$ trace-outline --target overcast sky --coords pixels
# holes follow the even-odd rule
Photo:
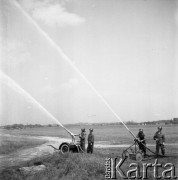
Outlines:
[[[178,68],[176,51],[178,14],[176,0],[58,0],[18,0],[18,2],[23,9],[39,26],[62,50],[70,60],[85,76],[106,100],[123,121],[150,121],[164,119],[171,119],[178,116],[178,90],[177,75]],[[91,122],[114,122],[119,121],[95,93],[74,69],[49,41],[34,24],[16,5],[15,0],[0,0],[1,36],[1,71],[6,74],[21,87],[31,95],[53,115],[62,123]],[[1,103],[0,108],[0,124],[21,123],[27,124],[34,123],[46,124],[44,123],[55,123],[46,114],[24,96],[10,87],[2,80],[0,86],[1,94],[0,99]]]

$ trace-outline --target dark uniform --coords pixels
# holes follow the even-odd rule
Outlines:
[[[137,137],[139,141],[138,142],[139,148],[142,152],[143,151],[145,157],[146,153],[146,145],[145,134],[143,133],[143,129],[139,129],[139,131],[137,135]]]
[[[79,135],[80,141],[80,145],[82,150],[85,152],[85,140],[86,136],[85,129],[81,129],[81,134]]]
[[[158,156],[159,152],[160,147],[161,149],[162,155],[165,155],[165,146],[164,145],[165,141],[165,137],[163,133],[162,132],[162,127],[158,127],[158,130],[155,134],[153,138],[155,141],[156,139],[156,153]]]
[[[93,153],[94,143],[94,135],[92,134],[93,130],[94,129],[90,129],[90,132],[88,136],[88,142],[87,153],[91,153],[92,154]]]

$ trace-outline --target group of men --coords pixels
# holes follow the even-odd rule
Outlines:
[[[161,148],[162,155],[165,155],[165,145],[164,147],[165,140],[165,136],[162,132],[162,127],[158,127],[158,131],[154,134],[153,138],[156,142],[156,155],[159,155],[159,151]],[[145,157],[146,155],[146,142],[145,135],[143,131],[143,129],[139,129],[139,131],[137,135],[137,143],[138,141],[139,148],[144,154]],[[94,140],[93,129],[89,129],[88,140],[87,154],[88,153],[93,153],[94,144]],[[80,142],[80,146],[83,152],[85,152],[85,148],[86,134],[85,128],[83,129],[81,129],[81,134],[79,134]]]
[[[91,153],[92,154],[93,153],[94,145],[94,140],[93,129],[89,129],[88,140],[88,142],[87,153]],[[86,135],[85,128],[83,129],[81,129],[81,134],[79,135],[80,141],[80,146],[83,152],[85,152],[85,147]]]
[[[165,136],[162,132],[162,127],[158,127],[158,131],[154,134],[153,138],[156,142],[156,155],[159,155],[159,151],[161,148],[162,155],[165,155],[165,148],[164,144],[165,142]],[[139,129],[139,131],[137,135],[137,137],[139,148],[142,152],[143,151],[145,157],[146,155],[146,143],[145,134],[143,133],[143,129]]]

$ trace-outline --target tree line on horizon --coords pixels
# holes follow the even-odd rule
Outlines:
[[[129,121],[124,124],[128,125],[150,125],[165,124],[165,125],[170,124],[178,124],[178,118],[172,118],[174,119],[167,120],[163,120],[149,121],[141,122]],[[21,129],[32,128],[43,127],[47,127],[60,126],[56,124],[40,125],[42,124],[26,124],[28,125],[20,124],[14,124],[10,125],[0,126],[1,128],[10,130],[11,129]],[[122,123],[120,122],[115,122],[111,123],[84,123],[68,124],[69,125],[102,125],[100,126],[107,125],[122,125]]]

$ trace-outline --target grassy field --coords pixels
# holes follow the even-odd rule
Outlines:
[[[43,180],[72,180],[76,179],[77,180],[101,180],[105,179],[105,159],[109,157],[116,158],[114,157],[120,158],[122,148],[118,150],[119,149],[97,149],[94,154],[82,154],[70,153],[62,155],[63,154],[56,153],[32,160],[24,163],[20,166],[12,167],[0,171],[0,179],[7,180],[34,180],[38,179]],[[43,164],[46,166],[46,170],[38,173],[34,175],[32,174],[25,175],[18,170],[18,168],[24,166],[26,167],[35,165],[36,164]],[[177,170],[177,166],[178,168],[177,161],[177,157],[169,157],[165,158],[159,158],[157,162],[164,164],[170,162],[174,164]],[[122,166],[123,170],[126,174],[129,169],[129,165],[135,161],[130,160],[126,160]],[[148,179],[150,180],[154,179],[153,169],[150,168],[148,171]],[[152,163],[156,162],[154,157],[146,161],[137,163],[142,167],[142,163]],[[158,173],[159,175],[163,172],[164,168],[159,168]],[[118,173],[117,175],[117,179],[122,179]],[[142,173],[142,168],[141,171]]]
[[[62,155],[63,154],[56,153],[42,157],[31,160],[32,161],[23,162],[18,166],[12,167],[8,167],[0,171],[0,179],[6,180],[20,180],[25,179],[30,180],[34,180],[38,179],[43,180],[52,179],[56,180],[60,179],[65,180],[73,179],[80,180],[99,180],[104,179],[105,171],[105,158],[111,157],[115,158],[116,157],[120,158],[124,148],[116,148],[96,149],[95,147],[94,154],[82,154],[70,153]],[[80,133],[80,129],[85,127],[88,135],[88,129],[92,127],[94,130],[95,139],[96,143],[98,142],[104,141],[104,143],[113,144],[130,144],[133,142],[133,138],[127,130],[122,126],[79,126],[75,125],[73,126],[66,126],[70,131],[77,134]],[[176,171],[176,175],[178,170],[178,158],[176,154],[178,149],[178,146],[172,144],[178,143],[178,126],[163,126],[163,132],[166,137],[166,141],[169,145],[166,146],[166,153],[170,155],[167,157],[161,158],[160,157],[158,161],[163,164],[167,163],[171,163],[175,165]],[[58,127],[43,127],[39,128],[35,128],[19,130],[7,130],[1,129],[0,132],[2,134],[19,135],[20,137],[31,136],[45,136],[70,137],[62,128]],[[43,164],[46,166],[46,170],[42,173],[38,173],[34,175],[25,175],[21,173],[18,169],[19,167],[23,167],[35,165],[36,164]],[[142,126],[146,135],[147,143],[150,144],[155,144],[153,137],[154,133],[157,131],[157,127],[153,126]],[[122,169],[126,171],[131,163],[135,161],[127,160],[123,165]],[[136,135],[140,126],[129,126],[130,130]],[[155,156],[145,161],[139,163],[155,163]],[[153,170],[149,168],[148,176],[150,180],[154,179],[153,174]],[[163,167],[159,169],[159,175],[163,171]],[[117,179],[121,179],[118,174]],[[154,151],[155,147],[150,148]],[[16,138],[12,141],[16,142]]]
[[[133,138],[131,134],[127,131],[123,125],[117,126],[103,126],[99,125],[91,126],[87,125],[83,126],[75,125],[69,125],[71,126],[66,126],[70,131],[74,133],[79,134],[81,128],[85,128],[88,134],[89,127],[94,129],[95,141],[106,141],[111,144],[129,144],[133,142]],[[59,127],[40,127],[38,128],[30,128],[19,130],[8,130],[2,129],[1,128],[0,133],[2,133],[14,135],[18,135],[39,136],[49,136],[66,137],[70,138],[70,136],[63,128]],[[154,144],[153,136],[156,131],[157,131],[157,127],[155,126],[150,126],[146,125],[148,126],[129,126],[129,128],[133,133],[133,134],[137,135],[139,128],[143,129],[146,136],[147,143],[150,144]],[[168,126],[163,126],[163,133],[165,134],[166,138],[166,142],[173,143],[178,143],[178,126],[166,125]]]
[[[5,136],[0,136],[0,155],[12,153],[12,152],[22,149],[29,148],[37,146],[46,142],[45,140],[38,140],[33,138],[21,137]]]

